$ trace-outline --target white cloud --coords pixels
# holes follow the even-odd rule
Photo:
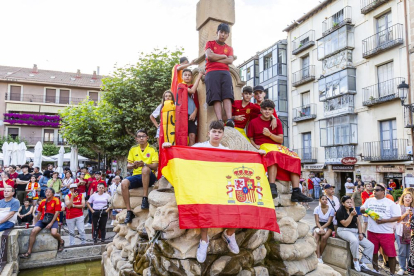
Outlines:
[[[135,63],[139,52],[148,52],[157,47],[166,47],[173,49],[181,46],[185,48],[185,54],[191,59],[198,55],[198,34],[195,28],[196,6],[197,0],[117,0],[86,1],[78,0],[65,1],[39,0],[22,0],[18,1],[1,1],[0,8],[3,12],[0,21],[2,28],[2,42],[0,48],[0,65],[31,67],[35,63],[42,69],[73,71],[80,68],[83,73],[91,73],[100,65],[102,75],[110,73],[115,65],[120,66],[130,63]],[[236,0],[236,23],[233,29],[233,46],[239,63],[286,36],[281,30],[294,19],[298,18],[317,4],[318,0]]]

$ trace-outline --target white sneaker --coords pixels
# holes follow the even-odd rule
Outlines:
[[[321,259],[323,258],[318,258],[318,262],[322,264],[324,264],[323,260]]]
[[[361,271],[361,267],[360,266],[359,261],[353,261],[354,265],[354,269],[359,272]]]
[[[230,251],[231,252],[235,254],[239,254],[239,247],[237,244],[235,237],[235,232],[233,235],[229,236],[227,234],[227,229],[225,229],[222,234],[222,237],[227,244],[227,246]]]
[[[197,261],[200,263],[204,263],[206,259],[209,242],[205,242],[204,240],[200,240],[199,246],[197,250]]]
[[[370,270],[366,264],[365,263],[361,263],[360,265],[361,269],[363,269]]]
[[[87,227],[91,227],[91,224],[89,223],[87,223],[83,226],[86,228]]]
[[[404,272],[406,272],[402,269],[400,269],[397,273],[397,275],[404,275]]]
[[[113,226],[114,222],[114,220],[111,221],[111,226]]]

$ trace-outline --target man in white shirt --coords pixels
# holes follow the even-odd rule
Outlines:
[[[110,187],[108,191],[112,198],[115,196],[116,192],[117,189],[120,184],[121,180],[120,176],[116,175],[118,176],[115,176]],[[117,214],[123,210],[121,209],[112,209],[112,218],[113,218],[111,222],[111,226],[113,226],[114,222],[115,219]]]
[[[344,186],[345,186],[346,190],[346,195],[350,197],[352,197],[354,190],[355,186],[353,182],[352,184],[352,180],[351,178],[347,178],[347,180]]]
[[[337,227],[336,212],[340,207],[341,205],[338,198],[334,195],[335,191],[335,186],[329,185],[331,184],[326,184],[325,187],[325,193],[327,197],[328,201],[328,205],[329,205],[335,210],[335,214],[333,218],[333,222],[335,230],[335,232]]]
[[[374,197],[367,199],[361,208],[361,212],[364,213],[369,209],[379,215],[379,218],[375,220],[370,217],[368,219],[368,240],[372,242],[374,245],[373,265],[374,269],[378,271],[378,251],[380,247],[382,247],[384,254],[388,256],[388,259],[391,275],[394,275],[396,266],[396,255],[394,229],[395,224],[401,217],[401,208],[391,200],[385,197],[386,186],[382,183],[377,183],[374,189]]]

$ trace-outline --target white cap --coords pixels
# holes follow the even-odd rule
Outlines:
[[[77,184],[72,184],[71,183],[70,188],[77,188],[78,187]]]

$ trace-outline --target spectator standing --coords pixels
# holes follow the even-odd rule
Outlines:
[[[34,171],[34,167],[33,169],[34,163],[35,162],[29,162],[28,166],[29,168],[28,167],[28,171],[31,175]]]
[[[369,263],[372,259],[374,248],[373,243],[366,239],[363,234],[362,229],[362,225],[358,217],[358,213],[356,209],[352,208],[352,201],[350,197],[346,196],[341,198],[342,205],[339,209],[336,214],[336,218],[338,222],[337,233],[339,237],[350,243],[351,255],[352,253],[354,267],[356,271],[361,271],[361,267],[367,270],[371,270],[365,265]],[[361,261],[361,264],[359,261],[359,248],[360,244],[364,249]]]
[[[39,182],[41,188],[40,197],[40,198],[44,199],[46,196],[45,197],[45,192],[48,186],[47,185],[48,181],[51,179],[53,172],[53,165],[48,163],[47,168],[44,172],[42,177],[41,178]]]
[[[48,182],[47,184],[48,188],[53,188],[56,194],[53,196],[60,198],[60,190],[62,186],[62,182],[61,179],[58,178],[59,173],[57,172],[53,172],[52,177]]]
[[[70,193],[65,196],[66,214],[66,221],[70,234],[70,245],[75,245],[75,237],[72,236],[75,235],[75,225],[81,237],[81,244],[86,244],[85,237],[84,222],[83,209],[85,206],[85,198],[82,193],[78,194],[75,190],[78,188],[76,184],[71,184],[69,188],[70,188]]]
[[[321,180],[319,177],[317,177],[313,174],[311,179],[313,183],[314,191],[314,195],[315,199],[318,199],[320,196],[321,192],[321,188],[320,184]]]
[[[364,186],[365,185],[363,181],[362,181],[360,176],[356,176],[356,180],[354,184],[354,186],[360,185]]]
[[[313,190],[314,192],[314,187],[313,182],[311,178],[312,175],[310,174],[308,179],[307,180],[308,185],[308,189],[310,197],[315,198],[314,195]]]
[[[316,226],[314,230],[314,235],[317,245],[316,252],[319,263],[323,263],[322,255],[327,244],[327,240],[331,235],[334,229],[332,221],[335,213],[334,209],[329,206],[327,198],[325,195],[321,195],[319,199],[319,204],[314,210],[314,214]]]
[[[79,176],[74,182],[78,186],[77,190],[78,194],[83,194],[86,199],[86,187],[87,181],[83,178],[85,177],[85,173],[83,172],[81,172]]]
[[[365,186],[365,190],[361,193],[361,197],[362,203],[363,205],[367,199],[370,198],[373,194],[373,186],[371,182],[367,182]],[[367,230],[368,220],[368,216],[367,214],[363,214],[362,216],[364,224],[363,226],[364,226],[363,232],[366,234]]]
[[[391,180],[390,178],[389,182],[388,187],[392,189],[393,190],[397,189],[397,185],[392,178]]]
[[[358,219],[360,219],[362,214],[360,211],[360,207],[362,206],[362,196],[363,187],[362,185],[358,185],[355,191],[352,196],[353,205],[354,205],[356,212],[358,216]]]
[[[0,180],[0,199],[1,201],[4,197],[4,190],[7,188],[14,188],[14,181],[10,179],[9,178],[10,174],[6,172],[2,172],[1,174],[2,180]]]
[[[395,242],[394,229],[395,223],[401,218],[401,210],[399,206],[392,201],[385,197],[386,193],[386,186],[379,182],[374,189],[374,197],[367,199],[361,208],[361,212],[364,212],[369,209],[379,215],[379,218],[375,220],[369,216],[368,221],[368,240],[374,244],[373,262],[373,266],[378,274],[378,252],[380,247],[382,247],[384,254],[388,256],[388,260],[391,274],[395,274],[396,264],[396,256],[397,256],[394,243]]]
[[[4,197],[0,202],[0,231],[4,231],[8,229],[13,228],[14,226],[17,222],[17,213],[19,210],[20,205],[18,200],[14,198],[13,199],[14,192],[14,188],[7,187],[4,191]]]
[[[98,232],[100,232],[101,237],[101,241],[104,242],[106,234],[106,226],[108,215],[109,208],[108,208],[110,197],[108,193],[105,193],[105,185],[102,183],[98,183],[98,193],[94,193],[89,199],[87,203],[88,208],[91,212],[93,217],[93,224],[92,231],[94,243],[97,243],[98,237]]]
[[[32,204],[31,200],[27,198],[24,201],[24,205],[20,206],[17,217],[18,223],[20,225],[23,223],[27,223],[32,224],[33,218],[33,208],[35,208]]]
[[[400,198],[398,203],[401,210],[402,215],[400,219],[397,224],[395,234],[396,232],[396,240],[398,247],[398,261],[400,266],[400,270],[398,271],[397,275],[404,275],[405,271],[407,271],[407,265],[410,255],[411,230],[410,225],[410,219],[412,216],[414,204],[412,194],[409,192],[404,192]]]
[[[27,185],[30,181],[32,175],[28,172],[29,167],[28,165],[24,165],[22,166],[21,166],[23,173],[19,175],[15,182],[16,184],[17,198],[21,204],[22,206],[26,195],[26,187]]]
[[[118,188],[121,182],[121,180],[120,176],[115,176],[115,179],[114,177],[113,182],[109,189],[109,193],[111,196],[113,198],[117,192],[117,188]],[[121,209],[112,209],[112,219],[111,224],[113,227],[114,221],[115,219],[117,214],[123,210]]]
[[[353,183],[351,178],[347,178],[345,185],[344,184],[346,191],[346,195],[350,197],[352,197],[352,196],[354,192],[355,187],[354,183]]]

